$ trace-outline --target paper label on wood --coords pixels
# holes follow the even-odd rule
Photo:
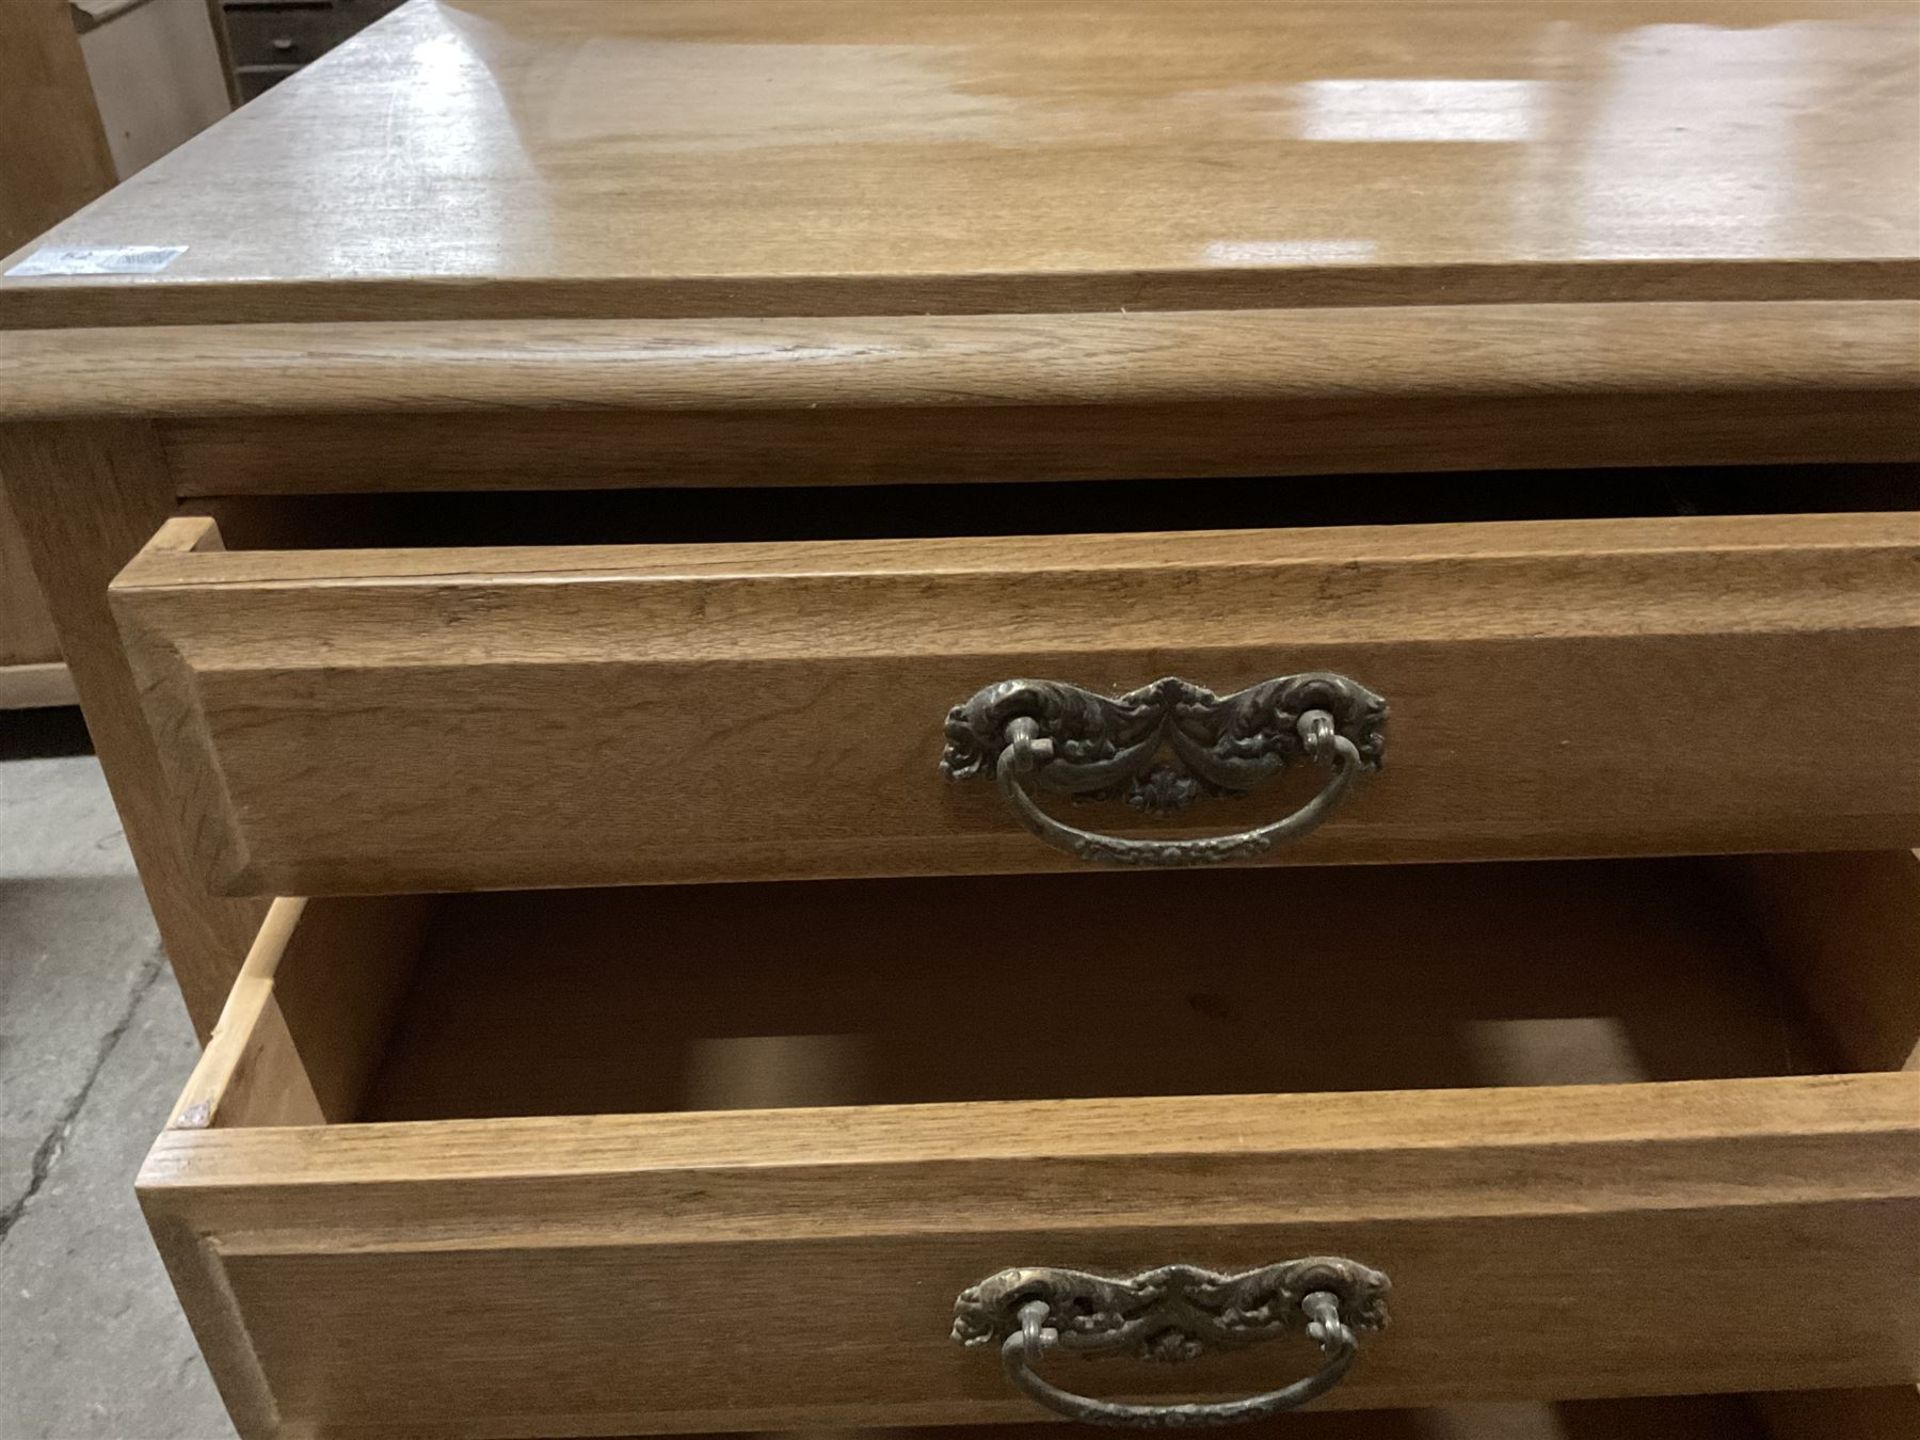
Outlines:
[[[4,273],[7,278],[42,276],[64,276],[157,273],[165,269],[188,248],[181,246],[44,246]]]

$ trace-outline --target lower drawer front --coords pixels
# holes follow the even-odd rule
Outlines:
[[[1235,1427],[1235,1440],[1909,1440],[1920,1431],[1920,1393],[1908,1386],[1841,1390],[1552,1402],[1510,1402],[1386,1411],[1294,1413]],[[1092,1432],[1073,1424],[1024,1424],[944,1428],[868,1428],[857,1432],[857,1440],[1088,1440]]]
[[[233,1188],[229,1197],[171,1195],[179,1146],[163,1146],[147,1182],[161,1244],[234,1306],[262,1393],[285,1415],[412,1435],[428,1424],[502,1435],[948,1422],[1029,1416],[992,1354],[962,1350],[947,1333],[957,1292],[1011,1265],[1049,1264],[1120,1277],[1186,1257],[1227,1272],[1330,1251],[1391,1267],[1395,1318],[1328,1403],[1380,1406],[1497,1398],[1889,1383],[1914,1378],[1912,1277],[1888,1262],[1914,1253],[1913,1087],[1878,1077],[1832,1089],[1760,1084],[1713,1095],[1531,1097],[1523,1125],[1487,1097],[1328,1103],[1070,1108],[1050,1114],[919,1117],[915,1146],[838,1115],[778,1127],[709,1125],[697,1160],[661,1161],[657,1126],[577,1122],[317,1145],[264,1131],[184,1183]],[[1097,1395],[1169,1400],[1262,1392],[1313,1367],[1304,1341],[1177,1367],[1069,1362],[1053,1379]],[[1181,1136],[1192,1153],[1141,1154],[1147,1132]],[[195,1244],[170,1212],[184,1205],[213,1238]],[[1338,1155],[1358,1135],[1387,1154]],[[1570,1134],[1609,1128],[1611,1141],[1573,1145]],[[1061,1155],[1092,1143],[1107,1155]]]
[[[1119,1279],[1175,1262],[1234,1273],[1306,1256],[1345,1256],[1390,1276],[1389,1319],[1317,1409],[1894,1384],[1920,1377],[1920,1074],[1813,1074],[1846,1006],[1815,1028],[1761,956],[1762,915],[1705,862],[1305,873],[906,882],[277,904],[204,1061],[142,1174],[142,1200],[222,1388],[246,1433],[526,1436],[1020,1420],[1039,1413],[1004,1380],[994,1344],[955,1344],[956,1297],[1010,1267],[1059,1267]],[[1320,1363],[1296,1334],[1179,1364],[1047,1356],[1047,1379],[1101,1398],[1214,1400],[1272,1389]]]
[[[1335,782],[1337,744],[1308,751],[1298,720],[1325,707],[1354,748],[1353,781],[1318,831],[1233,857],[1335,862],[1879,847],[1920,842],[1920,743],[1912,689],[1920,658],[1920,516],[1896,513],[847,542],[218,553],[210,521],[174,520],[114,584],[114,604],[198,865],[220,892],[312,894],[1056,869],[1084,863],[1037,838],[993,776],[1023,721],[1052,749],[1023,780],[1042,808],[1082,829],[1153,841],[1268,827]],[[1360,689],[1265,687],[1269,679],[1335,671]]]

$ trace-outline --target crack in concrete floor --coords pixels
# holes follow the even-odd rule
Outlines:
[[[20,1194],[0,1210],[0,1246],[4,1246],[19,1221],[46,1184],[60,1156],[68,1132],[85,1107],[103,1070],[130,1028],[141,1003],[158,980],[166,964],[164,953],[156,950],[143,967],[121,1013],[101,1041],[86,1076],[34,1150],[30,1163],[28,1182]]]
[[[133,1179],[198,1053],[98,765],[72,749],[22,748],[21,712],[0,713],[0,1198],[0,1436],[7,1440],[232,1440],[233,1433],[138,1209]]]

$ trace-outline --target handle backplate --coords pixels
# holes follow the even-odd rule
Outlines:
[[[1190,1360],[1210,1352],[1240,1349],[1308,1328],[1311,1318],[1301,1305],[1308,1293],[1329,1292],[1337,1298],[1344,1323],[1358,1331],[1384,1328],[1390,1283],[1383,1273],[1343,1257],[1307,1257],[1235,1274],[1220,1274],[1188,1264],[1167,1265],[1120,1280],[1052,1266],[1003,1270],[960,1293],[954,1305],[953,1339],[971,1347],[1001,1342],[1021,1329],[1020,1308],[1035,1300],[1045,1301],[1058,1336],[1057,1348],[1088,1355],[1129,1355],[1168,1363]]]
[[[1309,673],[1274,678],[1225,697],[1173,676],[1113,699],[1060,681],[1010,680],[988,685],[948,713],[941,770],[952,781],[993,776],[1017,818],[1036,836],[1085,860],[1127,864],[1199,864],[1247,858],[1309,832],[1327,817],[1358,773],[1381,768],[1388,706],[1383,698],[1341,674]],[[1148,814],[1173,813],[1207,797],[1241,796],[1299,762],[1329,764],[1333,776],[1315,799],[1283,820],[1224,836],[1151,840],[1107,836],[1056,820],[1036,805],[1025,786],[1062,792],[1083,800],[1119,799]]]

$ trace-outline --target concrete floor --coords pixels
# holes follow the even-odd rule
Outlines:
[[[73,711],[0,712],[0,1440],[231,1440],[233,1434],[134,1202],[133,1178],[198,1052],[100,772]]]

